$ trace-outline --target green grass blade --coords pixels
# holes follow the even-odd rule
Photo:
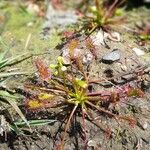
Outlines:
[[[8,60],[9,59],[7,59],[3,60],[1,60],[0,63],[0,69],[3,68],[3,65],[4,67]]]
[[[20,97],[9,94],[7,91],[0,90],[0,97],[5,98],[9,97],[10,98],[14,99],[14,100],[19,98]]]
[[[55,122],[57,120],[44,119],[40,119],[42,120],[28,120],[29,125],[32,126],[38,126],[47,125],[47,124]],[[21,121],[17,121],[19,122],[15,122],[13,123],[17,126],[22,126],[20,127],[26,126],[25,122]]]
[[[7,91],[2,91],[1,89],[0,93],[0,97],[1,97],[5,98],[7,102],[11,105],[21,118],[27,125],[27,127],[28,125],[30,129],[30,126],[28,122],[20,109],[17,105],[16,101],[14,101],[20,97],[17,97],[8,93]]]
[[[13,63],[16,63],[21,61],[19,59],[18,61],[16,60],[20,58],[25,59],[22,57],[27,55],[27,53],[22,54],[15,57],[10,57],[8,60],[8,58],[3,61],[7,60],[4,64],[0,65],[0,68],[2,68],[7,66]],[[15,61],[16,61],[17,62],[15,62]]]
[[[1,72],[0,73],[0,78],[11,77],[9,76],[20,75],[27,75],[29,73],[25,72],[8,72],[10,73],[4,72],[5,73]]]
[[[19,107],[18,107],[16,102],[9,99],[6,100],[9,102],[10,106],[11,105],[21,118],[27,125],[27,126],[31,127],[30,126],[27,120],[23,114]]]
[[[16,133],[18,135],[20,135],[22,133],[20,129],[19,131],[19,127],[18,129],[17,126],[14,124],[10,125],[12,124],[10,124],[8,125],[10,129]]]

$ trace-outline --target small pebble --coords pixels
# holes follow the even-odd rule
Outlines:
[[[127,71],[127,66],[126,65],[122,65],[120,66],[123,71]]]
[[[144,130],[146,130],[148,128],[148,124],[146,120],[144,119],[145,120],[141,119],[138,121],[138,122],[143,129]]]
[[[90,64],[91,63],[93,59],[93,55],[89,53],[87,53],[83,58],[83,63],[86,64]]]
[[[137,77],[136,76],[135,74],[128,74],[123,76],[122,75],[122,79],[129,81]]]
[[[142,126],[144,130],[146,130],[148,126],[148,123],[145,121]]]
[[[108,64],[110,64],[114,62],[119,60],[121,56],[120,51],[118,49],[114,49],[114,50],[106,54],[102,57],[102,62]]]
[[[145,54],[145,52],[140,49],[135,47],[136,48],[131,49],[137,54],[135,55],[141,56]]]

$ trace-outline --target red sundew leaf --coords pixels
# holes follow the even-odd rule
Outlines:
[[[95,47],[91,38],[87,38],[86,42],[86,46],[88,49],[95,48]]]
[[[25,100],[25,104],[28,109],[32,111],[36,111],[44,108],[47,109],[45,108],[50,108],[55,107],[63,103],[64,103],[64,99],[59,96],[55,96],[51,94],[44,93],[40,93],[40,94],[32,98],[28,98]]]
[[[38,71],[39,75],[42,80],[47,81],[51,78],[50,72],[48,68],[42,59],[38,58],[35,60],[35,64]]]
[[[33,111],[39,111],[44,108],[47,109],[45,108],[50,108],[48,101],[44,100],[46,101],[41,101],[37,99],[28,99],[26,103],[26,106],[28,110]]]
[[[77,49],[78,44],[78,40],[71,40],[70,44],[69,42],[69,47],[70,51],[73,51],[76,47]]]
[[[86,46],[90,51],[95,58],[96,60],[97,58],[96,49],[91,38],[88,38],[86,41]]]
[[[119,93],[113,92],[111,94],[111,102],[115,103],[119,101],[120,101]]]

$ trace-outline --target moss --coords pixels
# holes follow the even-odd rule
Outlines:
[[[54,58],[58,56],[58,51],[54,50],[55,46],[60,42],[60,37],[57,32],[53,32],[49,39],[45,40],[42,40],[40,36],[40,32],[42,31],[42,26],[45,18],[41,18],[31,14],[27,12],[20,0],[17,0],[20,2],[14,1],[4,2],[1,6],[2,1],[0,1],[0,8],[2,12],[7,13],[8,17],[8,18],[2,33],[1,36],[6,45],[10,50],[8,55],[13,56],[19,55],[20,54],[27,53],[27,55],[40,53],[44,53],[50,51],[51,48],[52,52],[52,53],[43,56],[46,60],[50,61],[54,61],[56,59]],[[32,58],[29,59],[24,61],[14,66],[16,67],[31,73],[35,71]],[[21,80],[21,78],[20,77],[20,82],[17,81],[17,83],[13,81],[9,82],[9,86],[13,86],[15,84],[20,84]],[[2,50],[6,49],[4,47],[0,47],[1,51]],[[28,43],[28,46],[26,46],[26,43]],[[31,24],[30,26],[28,25]]]
[[[29,51],[35,52],[35,53],[46,50],[50,48],[53,48],[59,43],[60,39],[60,38],[57,33],[55,33],[47,40],[41,40],[40,37],[40,33],[42,30],[43,18],[41,18],[27,12],[25,7],[20,3],[14,2],[8,2],[10,3],[4,6],[6,7],[3,7],[3,11],[8,13],[9,18],[5,26],[5,30],[3,32],[2,36],[7,42],[8,40],[9,45],[12,45],[13,42],[13,48],[17,49],[17,51],[21,51],[25,49],[25,44],[30,34],[31,36],[31,38],[29,40],[28,47]]]

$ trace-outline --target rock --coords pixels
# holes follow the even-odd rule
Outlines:
[[[125,81],[130,81],[136,78],[136,75],[134,74],[128,74],[123,76],[122,75],[122,79],[127,80]]]
[[[120,51],[118,49],[114,49],[114,50],[106,54],[102,57],[102,62],[108,64],[110,64],[114,62],[119,60],[121,56]]]
[[[137,54],[135,55],[141,56],[145,54],[144,51],[141,50],[141,49],[134,47],[136,48],[131,49]]]
[[[127,71],[127,69],[128,69],[126,65],[122,65],[120,66],[122,70],[123,71]]]
[[[88,65],[92,62],[93,58],[93,55],[89,53],[87,53],[83,58],[83,63],[87,65]]]
[[[145,120],[142,125],[143,129],[146,130],[148,126],[148,124]]]
[[[116,78],[118,79],[113,79],[111,82],[115,84],[123,84],[127,82],[125,80],[121,78]]]
[[[146,119],[143,119],[139,118],[138,121],[138,125],[144,130],[146,130],[148,127],[148,123]]]

